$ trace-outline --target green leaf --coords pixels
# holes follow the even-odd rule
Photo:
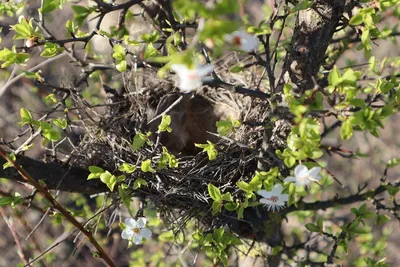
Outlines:
[[[146,43],[150,43],[155,42],[159,39],[160,35],[159,37],[158,31],[154,30],[151,34],[145,33],[141,35],[141,39]]]
[[[132,173],[136,170],[136,166],[131,164],[127,163],[124,162],[119,168],[118,170],[128,174]]]
[[[137,189],[142,187],[140,186],[147,186],[147,182],[144,179],[138,178],[134,181],[133,189]]]
[[[11,161],[13,161],[11,162],[8,161],[3,164],[3,169],[7,169],[8,168],[13,167],[13,164],[11,163],[16,161],[16,157],[14,153],[9,153],[11,154],[7,154],[7,159]]]
[[[217,131],[220,135],[225,136],[232,131],[236,130],[234,129],[240,127],[241,124],[239,120],[234,120],[230,119],[228,120],[221,120],[216,123],[217,129]]]
[[[119,195],[120,196],[122,201],[128,210],[129,210],[131,202],[131,199],[128,194],[127,195],[125,188],[126,190],[126,185],[121,185],[118,187],[118,191]]]
[[[362,24],[364,20],[363,15],[362,13],[359,13],[357,14],[350,19],[349,24],[354,26]]]
[[[100,175],[105,172],[104,171],[102,168],[95,166],[89,166],[88,168],[91,173],[89,174],[88,179],[88,180],[98,178],[100,178]]]
[[[172,128],[170,127],[171,121],[171,116],[169,115],[163,115],[162,118],[160,125],[158,127],[158,131],[160,132],[169,131],[167,132],[172,132]]]
[[[79,26],[82,26],[83,22],[87,17],[87,16],[91,14],[93,10],[90,9],[82,6],[77,5],[73,5],[72,8],[75,13],[74,16],[75,21],[77,22]]]
[[[116,65],[116,69],[120,72],[126,72],[127,68],[127,64],[126,60],[121,60],[123,61],[119,61]]]
[[[156,172],[151,166],[151,160],[149,159],[144,161],[143,161],[141,165],[141,170],[146,173],[147,172],[155,173]]]
[[[313,0],[304,0],[300,2],[295,6],[293,8],[291,11],[294,12],[298,11],[305,10],[313,6],[314,2]]]
[[[44,44],[44,51],[39,55],[42,57],[52,57],[56,56],[59,53],[63,51],[64,49],[62,48],[57,44],[52,43],[48,42]]]
[[[222,202],[220,201],[214,201],[212,205],[212,215],[214,215],[221,211],[222,206]]]
[[[230,192],[228,192],[226,193],[221,196],[221,200],[225,201],[232,202],[233,200],[232,196]]]
[[[30,112],[26,109],[25,108],[21,108],[20,111],[21,121],[19,122],[19,126],[22,126],[26,124],[30,124],[32,121],[32,116]]]
[[[117,180],[116,176],[112,175],[110,172],[106,171],[100,175],[100,180],[107,185],[111,192],[114,190],[114,186],[116,185]]]
[[[387,215],[383,214],[381,215],[377,215],[376,220],[377,225],[381,225],[386,223],[386,222],[390,221],[390,217]]]
[[[213,160],[217,158],[218,152],[215,148],[215,146],[212,142],[208,141],[207,140],[208,144],[195,144],[196,147],[203,148],[203,152],[206,152],[208,156],[209,160]]]
[[[277,256],[279,253],[280,252],[282,251],[283,247],[281,246],[275,246],[277,247],[273,247],[272,250],[272,254],[273,256]]]
[[[43,0],[43,4],[41,10],[42,13],[48,13],[56,9],[60,4],[60,0]]]
[[[400,188],[398,187],[390,186],[392,185],[387,185],[386,188],[389,194],[389,195],[393,197],[394,196],[400,191]]]
[[[26,62],[30,57],[31,56],[27,53],[17,53],[16,50],[15,46],[13,46],[12,50],[5,48],[2,50],[0,50],[0,61],[1,61],[5,62],[1,65],[1,68],[6,68],[6,67],[15,63],[18,64],[22,64]]]
[[[350,139],[353,134],[353,125],[351,120],[349,119],[348,119],[342,123],[340,134],[341,134],[341,138],[344,140],[346,140]]]
[[[66,23],[66,28],[68,32],[72,33],[76,33],[77,29],[78,31],[78,26],[75,26],[74,22],[70,20],[69,19]]]
[[[242,71],[245,69],[241,66],[234,66],[228,70],[232,73],[237,73]]]
[[[225,209],[229,211],[233,211],[237,209],[239,206],[239,204],[234,202],[229,202],[231,203],[226,203],[224,206]]]
[[[208,184],[208,192],[211,198],[215,201],[221,201],[221,193],[219,189],[219,188],[216,187],[212,184]]]
[[[150,132],[145,135],[139,132],[139,133],[136,134],[133,140],[131,147],[133,152],[143,147],[143,146],[148,140],[148,139],[151,135],[151,133]]]
[[[49,123],[40,121],[42,122],[39,122],[40,128],[42,131],[42,136],[46,139],[50,141],[59,141],[57,140],[61,139],[61,135],[57,130],[53,129]]]
[[[158,240],[160,241],[167,242],[175,242],[175,237],[172,230],[164,232],[163,232],[158,236]]]
[[[66,129],[67,127],[67,120],[63,118],[56,118],[58,119],[54,119],[53,122],[56,126],[62,129]]]
[[[247,183],[243,181],[240,181],[235,184],[242,190],[246,192],[252,192],[252,190],[251,186]]]
[[[213,240],[217,242],[220,242],[223,236],[224,236],[224,232],[225,232],[224,228],[221,227],[221,228],[214,229],[213,234]]]
[[[306,224],[305,226],[309,231],[313,232],[317,232],[322,233],[322,229],[318,227],[318,226],[311,223]]]
[[[50,94],[45,98],[46,100],[46,102],[54,104],[57,103],[57,97],[56,99],[55,94]]]
[[[394,159],[389,160],[387,164],[388,169],[389,168],[397,166],[400,162],[400,160],[398,158],[394,158]]]
[[[152,43],[151,43],[147,45],[145,49],[143,57],[145,58],[143,59],[148,59],[156,57],[158,54],[158,50],[154,47]]]

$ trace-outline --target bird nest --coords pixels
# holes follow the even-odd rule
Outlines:
[[[87,168],[91,165],[96,165],[117,175],[122,174],[118,169],[124,162],[137,166],[136,170],[130,174],[125,174],[129,194],[140,198],[145,202],[155,206],[165,223],[181,230],[191,218],[196,218],[207,227],[226,225],[232,218],[236,218],[237,214],[224,210],[213,217],[211,207],[213,201],[208,193],[208,185],[212,184],[220,189],[221,193],[230,192],[234,199],[244,200],[244,193],[235,185],[239,181],[249,181],[261,164],[273,167],[277,165],[275,157],[265,157],[258,148],[262,147],[264,128],[271,126],[272,135],[269,139],[269,151],[281,148],[285,141],[285,136],[280,136],[282,125],[277,118],[273,119],[269,102],[234,93],[222,88],[205,86],[195,94],[184,95],[176,89],[173,82],[168,80],[159,80],[153,75],[145,74],[152,79],[145,79],[141,87],[109,95],[107,108],[97,118],[97,123],[87,123],[85,136],[76,149],[74,165]],[[233,113],[242,124],[226,136],[218,135],[215,121],[219,119],[228,121]],[[163,152],[163,147],[167,148],[176,158],[179,164],[178,168],[156,168]],[[208,155],[193,144],[212,139],[218,154],[215,159],[210,160]],[[149,139],[151,145],[146,144],[141,148],[134,151],[131,147],[135,134],[153,132]],[[161,119],[153,120],[163,114],[171,114],[171,133],[156,131]],[[141,162],[150,159],[155,172],[146,172],[141,169]],[[144,179],[148,185],[133,189],[136,179]],[[114,189],[114,201],[120,201],[120,197]],[[212,121],[214,128],[203,128]],[[197,135],[196,139],[190,136],[185,139],[181,135]],[[182,139],[186,140],[184,145],[177,145]],[[195,123],[189,121],[197,119],[202,118]],[[187,113],[197,113],[198,117]],[[186,125],[189,129],[183,128],[182,124]],[[76,99],[76,106],[80,105]],[[86,115],[94,117],[92,113]],[[282,128],[288,129],[287,125]]]

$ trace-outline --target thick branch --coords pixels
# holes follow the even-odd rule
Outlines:
[[[346,205],[355,203],[368,200],[368,199],[372,199],[377,195],[387,190],[387,185],[382,184],[377,188],[361,194],[352,195],[347,197],[341,198],[335,198],[331,200],[323,201],[318,201],[310,203],[303,202],[299,202],[297,207],[292,206],[287,209],[285,213],[289,213],[295,211],[304,210],[302,211],[309,210],[326,210],[326,209],[342,205]],[[389,184],[395,187],[400,187],[400,181],[395,182]]]
[[[108,190],[104,183],[98,180],[87,180],[89,173],[88,171],[82,168],[64,166],[62,163],[47,163],[29,158],[24,156],[17,156],[17,164],[19,165],[37,181],[41,180],[46,184],[48,189],[58,189],[62,191],[83,193],[88,194],[92,194],[104,192]],[[3,170],[2,165],[7,162],[0,156],[0,178],[4,178],[26,183],[26,180],[19,174],[17,170],[11,167]]]
[[[282,74],[283,78],[280,82],[279,88],[283,88],[283,83],[292,83],[296,84],[299,90],[303,92],[308,89],[313,89],[315,82],[315,78],[321,65],[325,59],[325,53],[327,48],[331,41],[336,28],[342,16],[345,4],[345,0],[319,0],[309,9],[300,11],[298,15],[290,50],[288,52]]]

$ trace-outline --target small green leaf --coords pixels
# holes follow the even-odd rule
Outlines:
[[[78,26],[75,26],[74,22],[70,20],[69,19],[66,23],[66,27],[67,31],[71,33],[75,33],[78,29]]]
[[[116,184],[117,180],[116,176],[112,175],[110,172],[106,171],[100,175],[100,180],[107,185],[107,187],[111,190],[109,191],[113,191]]]
[[[221,196],[221,200],[225,201],[232,202],[233,200],[232,196],[230,192],[228,192],[226,193]]]
[[[134,181],[133,189],[137,189],[142,187],[143,186],[147,186],[147,182],[144,179],[138,178]]]
[[[150,132],[145,135],[139,132],[139,133],[136,134],[133,140],[131,147],[133,151],[133,152],[143,147],[143,146],[148,140],[148,139],[151,135],[151,133]]]
[[[251,186],[247,183],[243,181],[240,181],[235,184],[242,190],[248,192],[252,192],[252,190]]]
[[[349,119],[348,119],[342,123],[340,134],[341,134],[341,138],[344,140],[346,140],[350,139],[353,134],[353,128],[352,121]]]
[[[121,184],[123,185],[118,186],[118,188],[119,196],[120,196],[122,201],[128,210],[129,210],[131,202],[131,198],[129,196],[126,192],[126,187],[128,186]]]
[[[62,129],[66,129],[67,127],[67,120],[63,118],[56,118],[58,119],[54,119],[53,122],[56,126]]]
[[[209,160],[213,160],[217,158],[218,152],[215,148],[215,146],[212,142],[208,141],[207,140],[208,144],[195,144],[196,147],[203,148],[203,152],[207,152],[207,153]]]
[[[127,68],[127,64],[126,60],[121,60],[123,61],[119,61],[116,65],[116,69],[120,72],[126,72]]]
[[[156,42],[159,38],[160,37],[157,31],[156,30],[151,33],[152,34],[145,33],[141,35],[141,39],[146,43],[149,43]]]
[[[7,154],[7,159],[8,159],[14,162],[16,161],[16,157],[14,153],[9,153],[11,154]],[[11,162],[7,161],[7,162],[3,164],[3,169],[9,168],[14,166],[13,165]]]
[[[245,69],[241,66],[234,66],[228,70],[232,73],[237,73],[242,71]]]
[[[163,115],[162,118],[160,125],[158,127],[158,131],[160,132],[169,131],[167,132],[172,132],[172,128],[170,127],[171,121],[171,116],[169,115]]]
[[[239,204],[234,202],[229,202],[231,203],[226,203],[224,206],[225,209],[229,211],[235,211],[239,206]]]
[[[211,198],[215,201],[220,201],[222,196],[221,197],[221,193],[219,189],[220,188],[215,187],[213,184],[209,184],[208,187],[208,192]]]
[[[136,170],[136,166],[131,164],[127,163],[124,162],[119,168],[118,170],[128,174],[132,173]]]
[[[363,19],[363,14],[361,13],[359,13],[357,14],[350,19],[349,24],[354,26],[359,25],[362,23],[363,23],[364,17]]]
[[[43,0],[43,4],[41,10],[42,13],[48,13],[56,9],[60,4],[60,0]]]
[[[153,173],[157,172],[151,167],[151,160],[149,159],[144,161],[143,161],[141,165],[141,170],[144,172],[149,172]]]
[[[22,126],[26,124],[30,124],[32,121],[32,116],[30,112],[26,109],[25,108],[21,108],[20,111],[21,121],[19,122],[19,126]]]
[[[56,100],[55,94],[48,94],[50,95],[46,96],[46,101],[50,103],[57,103],[57,98]]]
[[[218,242],[221,241],[221,240],[223,236],[225,231],[224,228],[221,227],[221,228],[214,229],[213,234],[213,240]]]
[[[400,160],[398,158],[394,158],[394,159],[389,160],[387,164],[388,169],[389,168],[397,166],[400,162]]]
[[[318,226],[311,223],[306,224],[305,226],[309,231],[313,232],[317,232],[322,233],[322,228],[321,230]]]
[[[98,178],[100,178],[100,175],[105,172],[104,171],[102,168],[95,166],[89,166],[88,168],[91,173],[89,174],[88,179],[88,180]]]
[[[305,10],[313,6],[314,2],[313,0],[304,0],[300,2],[295,6],[293,8],[291,11],[294,12],[298,11]]]
[[[73,5],[72,8],[75,13],[74,16],[75,21],[77,22],[79,26],[82,26],[84,20],[91,14],[93,10],[90,9],[83,6],[75,5]]]
[[[220,201],[214,201],[212,205],[212,215],[214,215],[221,211],[222,206],[222,202]]]
[[[158,240],[160,241],[167,242],[173,242],[175,241],[175,237],[172,230],[164,232],[163,232],[158,236]]]

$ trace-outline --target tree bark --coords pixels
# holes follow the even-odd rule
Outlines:
[[[17,164],[21,166],[37,181],[41,180],[46,184],[48,189],[54,189],[70,192],[75,192],[87,194],[94,194],[108,191],[107,186],[98,179],[92,180],[86,180],[89,174],[88,170],[81,168],[66,166],[62,163],[52,162],[47,163],[24,156],[17,156]],[[0,178],[3,178],[26,183],[28,182],[19,174],[17,170],[12,167],[4,169],[1,166],[7,161],[0,156]]]
[[[315,78],[321,66],[325,60],[325,55],[327,48],[331,41],[337,27],[343,14],[345,4],[345,0],[317,0],[313,7],[306,10],[299,11],[293,36],[290,50],[285,60],[283,70],[278,88],[283,89],[283,83],[291,83],[296,86],[299,92],[314,88],[316,79]]]

